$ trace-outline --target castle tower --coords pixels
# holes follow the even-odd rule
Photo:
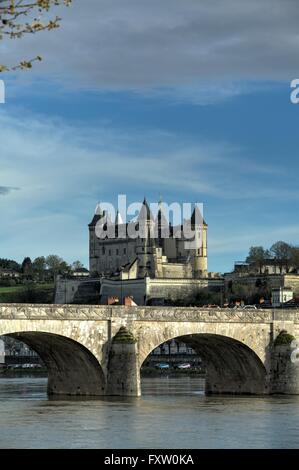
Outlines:
[[[156,246],[155,239],[151,235],[153,234],[154,220],[153,216],[147,202],[145,197],[137,220],[140,225],[140,230],[144,235],[136,240],[136,254],[138,258],[139,265],[138,276],[141,277],[145,277],[147,274],[153,277],[155,268],[154,267],[154,251]]]
[[[97,222],[104,216],[104,212],[102,211],[100,203],[98,203],[95,209],[94,215],[92,220],[90,224],[88,225],[89,229],[89,271],[92,273],[97,273],[98,269],[98,265],[97,244],[97,239],[95,231]]]
[[[118,238],[118,236],[122,236],[121,229],[125,229],[124,224],[120,213],[117,209],[117,211],[115,219],[115,237]]]
[[[160,200],[159,203],[159,207],[157,217],[155,222],[157,226],[157,233],[158,243],[157,243],[159,247],[164,248],[164,240],[170,236],[170,229],[169,224],[166,218],[162,200]]]
[[[208,273],[207,252],[207,236],[208,226],[204,220],[200,211],[196,205],[191,217],[191,227],[195,232],[195,236],[197,243],[197,247],[195,248],[193,269],[195,278],[207,277]]]

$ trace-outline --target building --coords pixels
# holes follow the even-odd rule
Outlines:
[[[281,288],[272,289],[272,294],[271,298],[273,307],[279,307],[293,299],[294,295],[293,290],[292,288],[284,287],[279,287]]]
[[[72,272],[72,276],[76,277],[77,278],[85,278],[89,277],[89,271],[85,268],[78,268]]]
[[[239,261],[235,262],[234,267],[234,273],[240,275],[249,275],[247,274],[256,275],[260,274],[267,275],[277,275],[282,274],[293,273],[297,271],[292,265],[287,268],[274,258],[269,258],[264,260],[262,265],[259,266],[255,263],[251,263],[243,261]]]
[[[8,336],[0,337],[0,364],[14,364],[29,363],[36,364],[41,363],[41,360],[37,353],[34,351],[27,345],[20,341]]]
[[[143,236],[134,238],[129,235],[132,222],[123,223],[118,212],[114,224],[110,224],[114,227],[115,237],[98,238],[95,227],[103,220],[103,227],[109,215],[102,211],[100,205],[97,206],[96,212],[89,226],[89,251],[90,271],[93,276],[112,277],[118,275],[120,279],[141,279],[147,276],[151,278],[170,279],[180,278],[185,279],[196,279],[208,277],[207,256],[207,225],[195,208],[189,222],[191,230],[196,234],[201,234],[201,241],[197,249],[190,249],[186,248],[187,239],[183,236],[183,226],[174,226],[166,220],[161,203],[156,220],[153,216],[146,200],[144,200],[137,220],[133,224],[143,226]],[[197,224],[197,220],[202,220],[201,224]],[[178,237],[178,228],[182,236]],[[124,234],[121,238],[118,234]]]
[[[89,228],[89,269],[90,277],[86,279],[74,278],[70,279],[57,277],[55,303],[96,303],[107,304],[112,297],[117,297],[122,305],[125,298],[131,297],[139,305],[172,303],[192,299],[202,290],[212,290],[219,291],[223,289],[223,279],[219,273],[208,273],[208,249],[207,245],[208,227],[196,205],[189,220],[184,220],[184,225],[173,225],[166,218],[162,203],[160,203],[157,215],[154,217],[146,200],[144,200],[138,217],[133,221],[124,224],[118,212],[113,224],[108,215],[98,204]],[[190,239],[185,236],[184,229],[186,225],[192,232],[195,243],[190,247]],[[132,227],[139,227],[139,236],[132,238]],[[102,231],[100,237],[98,231],[98,225]],[[113,232],[113,236],[108,235]]]
[[[18,278],[20,277],[20,273],[11,269],[3,268],[0,267],[0,279],[13,279]]]

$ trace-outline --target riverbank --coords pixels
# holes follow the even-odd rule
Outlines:
[[[141,373],[141,377],[150,377],[154,378],[171,377],[177,378],[182,376],[191,377],[205,378],[205,372],[195,369],[174,369],[160,370],[153,367],[146,368],[142,368]],[[7,368],[5,369],[0,369],[0,378],[6,378],[13,377],[11,378],[26,377],[47,377],[47,368]]]
[[[203,378],[207,375],[206,374],[205,372],[196,368],[186,369],[177,369],[173,368],[165,369],[158,369],[154,367],[146,367],[141,369],[141,376],[144,377],[164,377],[169,376],[173,377],[190,376],[194,377]]]
[[[20,284],[13,286],[0,286],[0,303],[46,303],[48,304],[53,302],[54,296],[54,283],[29,283],[25,284]]]
[[[10,368],[0,369],[0,379],[2,378],[6,378],[13,377],[11,378],[26,377],[47,377],[48,373],[46,368],[42,367],[43,368],[14,368],[16,369]]]

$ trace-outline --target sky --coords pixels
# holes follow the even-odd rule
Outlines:
[[[204,204],[204,216],[208,225],[209,271],[230,272],[235,262],[246,258],[250,245],[269,247],[278,240],[299,245],[298,203],[299,199],[299,165],[297,145],[299,106],[290,102],[290,82],[299,76],[299,8],[296,0],[253,0],[249,2],[234,0],[74,0],[72,7],[56,9],[62,20],[60,29],[29,36],[21,40],[0,40],[0,63],[15,65],[19,61],[41,55],[44,61],[35,63],[31,71],[1,74],[6,90],[6,102],[0,106],[0,257],[22,260],[25,256],[34,257],[56,253],[69,262],[79,259],[88,267],[88,226],[98,201],[116,203],[118,194],[126,194],[128,202],[142,201],[145,195],[149,202],[157,202],[161,195],[165,202],[199,202]]]

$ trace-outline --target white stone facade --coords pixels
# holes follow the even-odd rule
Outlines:
[[[155,222],[145,200],[142,206],[147,215],[146,222],[146,236],[142,238],[130,238],[127,234],[126,238],[108,238],[102,239],[97,237],[96,226],[105,214],[99,212],[95,214],[92,221],[89,225],[89,251],[90,271],[92,275],[110,277],[121,271],[130,269],[130,265],[137,261],[137,269],[136,278],[142,278],[148,276],[152,278],[173,279],[195,279],[208,277],[207,264],[207,225],[204,221],[200,227],[192,223],[195,219],[194,214],[191,218],[191,227],[194,231],[201,231],[202,237],[198,249],[192,249],[186,248],[186,238],[176,238],[174,234],[176,228],[168,224],[159,212],[158,217],[158,233],[156,238],[150,237],[150,229]],[[119,225],[116,220],[116,233],[128,233],[128,224]],[[169,233],[169,237],[162,237],[166,222]]]

